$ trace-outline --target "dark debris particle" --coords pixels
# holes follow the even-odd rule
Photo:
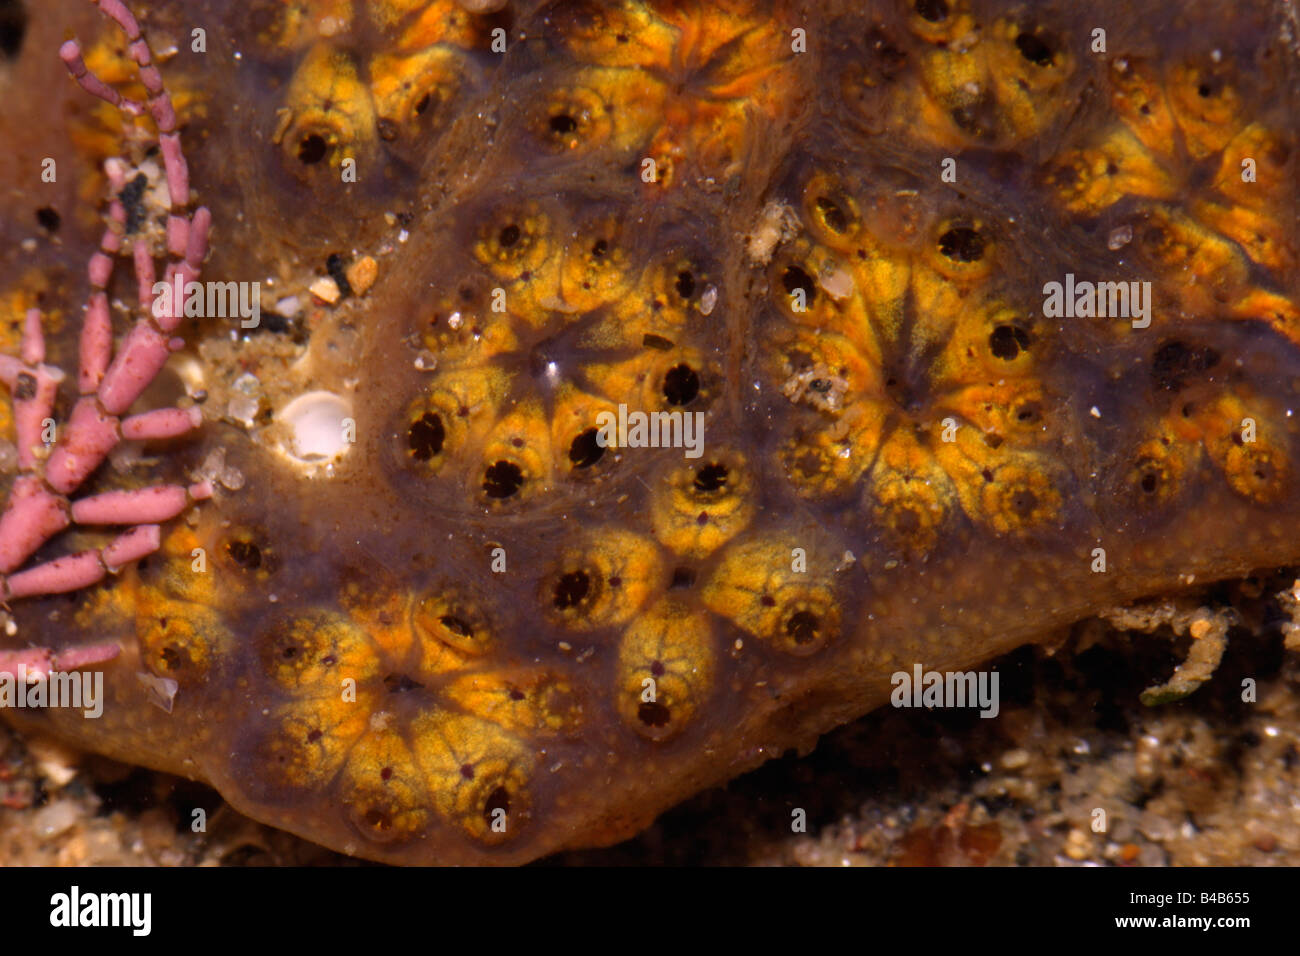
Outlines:
[[[148,180],[144,173],[138,173],[118,194],[119,201],[123,204],[126,214],[125,230],[127,234],[135,234],[143,224],[145,217],[144,196],[148,186]]]
[[[20,372],[17,377],[17,383],[14,394],[15,399],[19,401],[25,401],[29,400],[35,396],[37,391],[37,383],[35,377],[26,372]]]
[[[0,0],[0,56],[10,60],[15,59],[21,51],[28,27],[29,19],[24,0]]]
[[[61,216],[53,207],[45,206],[36,210],[35,217],[40,227],[50,233],[57,232],[61,224]]]
[[[259,331],[265,331],[274,334],[288,334],[293,328],[294,322],[289,318],[272,311],[262,314],[258,328]]]
[[[341,298],[346,298],[354,294],[346,275],[346,261],[340,253],[332,253],[327,257],[326,268],[329,276],[333,278],[338,287]]]
[[[671,350],[675,345],[672,341],[664,337],[657,335],[648,333],[643,336],[643,346],[653,349],[663,351]]]

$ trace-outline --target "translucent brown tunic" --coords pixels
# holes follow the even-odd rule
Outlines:
[[[166,527],[162,552],[88,592],[14,604],[17,631],[3,646],[121,641],[101,720],[64,710],[9,715],[120,758],[208,780],[245,813],[350,853],[396,862],[513,862],[629,836],[668,806],[885,702],[894,671],[964,669],[1107,606],[1300,558],[1296,156],[1295,25],[1272,3],[1105,4],[960,2],[782,3],[761,0],[513,3],[494,15],[469,15],[450,2],[335,0],[316,3],[165,3],[141,12],[175,91],[197,194],[215,220],[205,277],[262,283],[262,327],[199,317],[153,405],[204,393],[198,437],[142,448],[143,461],[103,466],[88,491],[212,477],[217,494]],[[48,154],[79,173],[36,201],[33,185],[5,195],[3,280],[9,335],[36,298],[65,330],[50,351],[72,367],[82,261],[98,232],[96,163],[124,151],[119,136],[47,63],[66,26],[75,24],[109,74],[121,47],[74,3],[40,8],[7,68],[4,121],[25,176]],[[599,422],[624,412],[703,413],[703,450],[601,444]],[[310,391],[344,436],[331,463],[304,461],[290,401]],[[1105,296],[1054,315],[1044,286],[1069,282],[1136,283],[1127,312]],[[38,205],[62,209],[60,233],[21,253]],[[68,107],[57,124],[35,125],[37,82]],[[42,557],[70,551],[81,532],[53,541]]]

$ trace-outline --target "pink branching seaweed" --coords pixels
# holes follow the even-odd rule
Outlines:
[[[81,589],[158,549],[161,523],[175,517],[192,502],[212,495],[209,482],[109,492],[72,501],[73,494],[122,440],[167,438],[186,434],[202,423],[197,409],[162,409],[122,418],[183,341],[174,335],[183,313],[169,295],[154,309],[155,263],[146,238],[127,236],[127,212],[122,202],[115,198],[109,206],[109,223],[87,269],[91,287],[79,343],[78,399],[57,440],[48,443],[56,393],[65,373],[46,363],[40,310],[27,312],[19,357],[0,356],[0,377],[13,395],[19,473],[0,521],[0,596],[4,601]],[[206,253],[211,216],[205,207],[189,212],[189,170],[180,143],[175,111],[138,22],[120,0],[92,0],[124,33],[148,96],[145,105],[124,97],[88,70],[76,39],[65,42],[58,53],[74,79],[85,90],[134,118],[148,110],[156,125],[170,202],[165,237],[168,262],[163,275],[170,288],[195,281]],[[140,315],[114,355],[107,293],[115,259],[126,254],[128,241],[138,287]],[[54,652],[46,649],[0,652],[0,673],[12,672],[20,663],[37,676],[54,668],[82,666],[114,657],[119,649],[113,644]],[[104,548],[62,557],[19,570],[43,544],[72,524],[128,528]],[[126,186],[124,164],[111,161],[105,166],[115,197]]]

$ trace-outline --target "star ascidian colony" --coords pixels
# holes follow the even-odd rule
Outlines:
[[[11,723],[114,758],[209,783],[239,812],[345,853],[393,863],[515,863],[634,836],[665,810],[890,701],[891,674],[968,670],[1072,623],[1133,602],[1300,561],[1300,280],[1297,276],[1297,20],[1288,3],[1072,2],[703,0],[203,0],[0,3],[6,143],[0,204],[1,566],[6,612],[0,672],[50,684],[60,671],[103,671],[103,716],[68,708],[0,708]],[[1186,697],[1218,658],[1196,627],[1186,667],[1152,698]]]

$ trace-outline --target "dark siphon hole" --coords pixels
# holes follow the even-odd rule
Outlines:
[[[383,683],[386,689],[390,693],[400,693],[422,688],[423,685],[404,675],[396,674],[392,674],[383,678]]]
[[[473,636],[473,630],[471,626],[461,619],[451,615],[444,615],[439,618],[440,623],[450,631],[455,634],[461,637],[468,638]]]
[[[1140,484],[1142,491],[1148,494],[1152,494],[1156,491],[1158,484],[1157,476],[1153,473],[1147,472],[1142,477]]]
[[[793,614],[787,621],[785,627],[786,633],[796,644],[803,645],[814,642],[818,636],[820,623],[817,616],[811,612],[802,610]]]
[[[305,165],[315,165],[324,159],[327,151],[326,141],[318,134],[309,134],[300,141],[297,154],[298,160]]]
[[[260,550],[254,543],[244,540],[234,540],[227,545],[227,551],[233,561],[239,566],[247,570],[255,570],[261,566],[262,558]]]
[[[688,271],[682,271],[678,273],[675,283],[676,292],[684,299],[689,299],[693,294],[695,290],[695,282],[692,273]]]
[[[941,254],[950,259],[961,262],[975,262],[982,258],[985,248],[985,240],[974,227],[958,226],[949,229],[940,236],[939,247]]]
[[[574,132],[577,128],[577,121],[572,117],[566,114],[559,114],[561,115],[552,116],[549,121],[549,126],[552,131],[559,135],[566,135]]]
[[[671,581],[669,585],[670,589],[687,589],[694,586],[696,579],[696,573],[693,569],[684,567],[676,567],[673,571]]]
[[[805,305],[811,305],[815,294],[814,283],[810,276],[801,268],[797,266],[789,266],[782,275],[783,286],[788,295],[792,296],[801,288],[804,292]]]
[[[1154,388],[1169,391],[1179,391],[1186,385],[1187,379],[1215,367],[1220,360],[1220,353],[1207,346],[1191,346],[1176,340],[1161,344],[1152,356],[1151,377]]]
[[[430,460],[441,451],[445,438],[445,428],[440,416],[433,412],[425,412],[420,418],[413,422],[408,430],[408,445],[412,455],[417,461],[426,462]]]
[[[346,261],[340,253],[331,253],[326,259],[326,270],[330,277],[334,279],[341,297],[350,297],[353,293],[346,272]]]
[[[509,248],[515,245],[521,237],[521,231],[517,225],[513,224],[508,224],[501,229],[498,236],[498,241],[501,247],[505,248]]]
[[[488,796],[484,805],[484,816],[489,824],[495,823],[498,816],[502,814],[508,817],[510,806],[508,790],[501,786],[497,786]]]
[[[586,571],[578,570],[564,573],[556,583],[553,593],[553,604],[557,609],[562,610],[577,606],[585,599],[590,590],[590,579]]]
[[[1026,331],[1016,326],[1008,325],[999,325],[990,334],[989,342],[991,350],[996,358],[1008,361],[1012,360],[1022,351],[1027,351],[1031,341],[1030,337]]]
[[[593,257],[599,259],[604,257],[608,251],[608,244],[606,240],[602,238],[597,240],[593,245],[591,252]]]
[[[61,224],[61,217],[57,211],[48,205],[37,210],[35,215],[38,223],[42,228],[51,233],[57,232]]]
[[[700,386],[699,376],[689,365],[681,364],[669,370],[664,377],[663,394],[670,404],[679,406],[688,404],[699,394]]]
[[[484,492],[491,498],[502,499],[510,497],[517,493],[522,485],[524,480],[522,469],[513,462],[501,460],[489,466],[485,471],[483,486]]]
[[[1050,66],[1054,61],[1054,54],[1050,46],[1039,37],[1030,33],[1022,32],[1016,38],[1015,43],[1022,56],[1027,60],[1039,66]]]
[[[713,492],[723,488],[726,484],[729,476],[727,466],[717,463],[710,463],[697,470],[693,483],[695,488],[701,492]]]
[[[1013,495],[1011,503],[1012,508],[1020,518],[1027,518],[1033,513],[1037,505],[1037,500],[1035,495],[1031,492],[1027,490],[1022,490]]]
[[[573,467],[581,469],[590,467],[598,462],[604,454],[605,448],[598,442],[599,432],[596,428],[590,428],[575,437],[571,444],[568,455]]]
[[[949,8],[946,0],[915,0],[914,9],[919,16],[930,22],[941,22],[948,16]]]
[[[839,205],[829,198],[820,196],[816,201],[816,206],[828,228],[837,233],[842,234],[848,229],[847,217]]]
[[[15,59],[20,52],[27,32],[29,17],[23,0],[0,0],[0,54],[7,59]]]
[[[671,713],[668,707],[658,702],[642,702],[638,708],[638,718],[643,724],[653,728],[661,728],[667,725],[671,718]]]
[[[429,107],[431,100],[430,94],[426,91],[416,103],[414,107],[414,111],[416,115],[423,115]]]

